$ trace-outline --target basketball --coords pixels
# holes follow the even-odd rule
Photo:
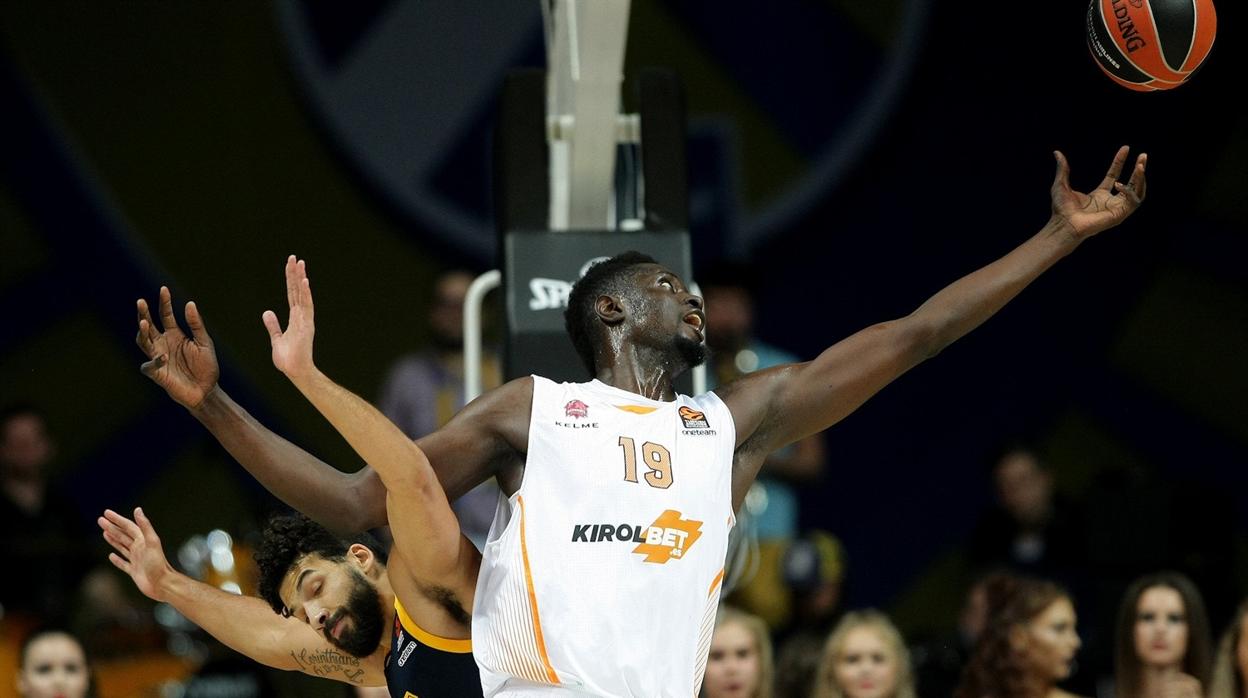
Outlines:
[[[1196,70],[1209,54],[1216,34],[1216,15],[1212,0],[1091,0],[1087,16],[1087,40],[1089,48],[1098,65],[1113,81],[1132,90],[1143,91],[1167,90],[1183,84]]]

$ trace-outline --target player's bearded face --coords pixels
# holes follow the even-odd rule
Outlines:
[[[345,604],[336,611],[325,623],[327,639],[338,648],[356,657],[365,657],[376,651],[380,643],[384,627],[384,619],[377,589],[361,574],[352,568],[349,572],[352,582],[350,594]],[[330,632],[340,620],[348,624],[336,639]]]

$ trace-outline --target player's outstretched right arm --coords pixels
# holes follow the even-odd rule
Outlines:
[[[403,558],[414,578],[449,588],[465,608],[471,608],[480,557],[472,543],[461,534],[459,524],[425,452],[374,406],[332,380],[317,367],[313,355],[315,319],[313,296],[305,262],[291,255],[285,267],[289,312],[285,331],[273,310],[263,313],[263,321],[270,334],[273,362],[375,471],[386,487],[389,525],[395,541],[394,552]],[[391,579],[398,593],[399,580]],[[467,457],[469,448],[459,451]]]
[[[193,579],[173,569],[168,563],[155,530],[140,508],[134,510],[134,521],[108,509],[97,521],[105,539],[116,550],[108,556],[114,565],[130,576],[140,591],[153,600],[168,603],[193,622],[224,644],[256,661],[278,669],[297,671],[354,685],[369,686],[385,685],[383,657],[378,653],[361,659],[345,653],[333,646],[306,623],[277,614],[262,599],[229,593]]]
[[[227,395],[218,384],[219,369],[212,341],[194,302],[187,303],[184,316],[192,334],[183,333],[175,318],[169,288],[161,287],[159,295],[159,331],[145,299],[137,300],[138,324],[136,343],[149,359],[140,367],[144,374],[167,391],[171,398],[188,409],[253,477],[284,502],[334,531],[355,532],[386,524],[385,487],[369,467],[352,474],[341,472],[266,428]]]

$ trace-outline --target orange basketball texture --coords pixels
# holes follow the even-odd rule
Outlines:
[[[1212,0],[1091,0],[1087,16],[1087,37],[1088,47],[1100,68],[1115,82],[1132,90],[1151,91],[1171,89],[1184,83],[1208,56],[1216,35],[1217,21]]]

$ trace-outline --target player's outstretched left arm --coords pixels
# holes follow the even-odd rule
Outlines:
[[[184,318],[192,333],[184,333],[176,319],[170,290],[162,285],[159,292],[157,323],[146,299],[137,299],[137,344],[148,359],[141,367],[142,373],[165,390],[170,397],[187,409],[249,473],[281,500],[335,531],[354,532],[386,524],[384,487],[368,467],[354,473],[342,472],[268,429],[231,398],[218,383],[220,372],[214,345],[196,303],[186,303]]]
[[[156,531],[141,509],[135,508],[133,520],[108,509],[97,521],[105,539],[115,551],[109,555],[110,562],[130,577],[141,592],[153,600],[168,603],[194,623],[224,644],[253,660],[278,669],[297,671],[354,685],[373,686],[385,685],[383,654],[377,653],[365,658],[358,658],[342,652],[306,623],[277,614],[260,598],[232,594],[191,578],[177,571],[168,563]]]
[[[833,345],[812,361],[757,372],[719,392],[732,410],[737,426],[739,472],[734,473],[734,502],[739,504],[765,454],[835,424],[896,378],[987,320],[1046,270],[1092,236],[1122,222],[1137,209],[1145,197],[1145,154],[1138,155],[1127,184],[1118,181],[1129,154],[1125,145],[1117,153],[1102,182],[1086,194],[1070,188],[1068,162],[1060,152],[1055,152],[1056,174],[1051,188],[1052,216],[1037,234],[1003,257],[947,286],[906,317],[873,325]]]
[[[421,580],[451,589],[467,609],[473,597],[480,556],[470,541],[461,534],[459,524],[431,464],[422,449],[371,404],[333,381],[318,369],[313,359],[314,305],[305,261],[289,257],[285,269],[290,318],[283,332],[275,312],[264,312],[263,321],[270,334],[273,362],[375,471],[387,489],[386,504],[390,528],[395,540],[395,551],[402,557],[408,570]]]

